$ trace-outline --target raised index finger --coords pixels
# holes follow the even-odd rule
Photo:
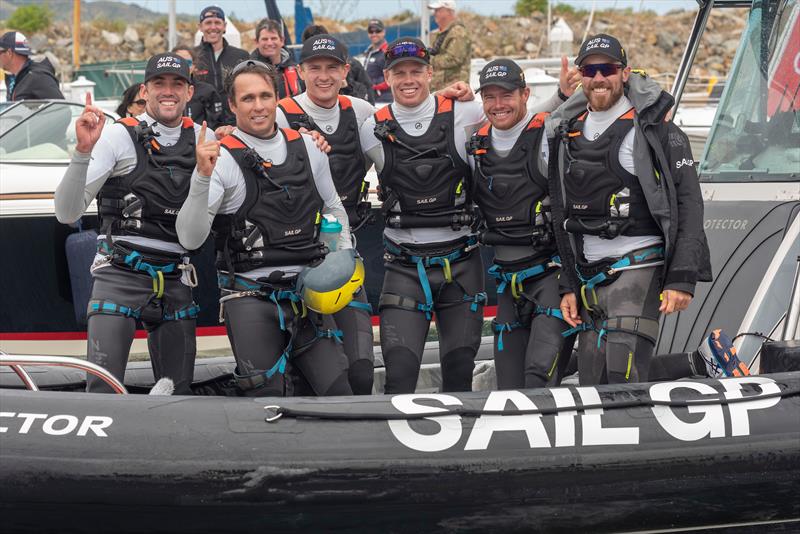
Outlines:
[[[86,92],[85,97],[85,102],[86,108],[84,109],[88,110],[92,105],[92,101],[91,94],[90,92]]]
[[[561,60],[561,68],[562,72],[566,74],[568,71],[568,60],[566,56],[567,55],[562,55]]]

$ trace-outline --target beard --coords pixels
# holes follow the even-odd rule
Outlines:
[[[592,111],[605,111],[614,106],[624,94],[623,84],[600,83],[596,84],[592,83],[588,87],[584,87],[584,93],[588,100]],[[592,90],[598,87],[603,87],[608,89],[606,93],[602,94],[597,94]]]

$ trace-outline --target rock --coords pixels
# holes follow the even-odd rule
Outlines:
[[[111,46],[116,46],[122,43],[122,38],[118,34],[104,30],[102,29],[101,34],[106,43]]]
[[[524,28],[528,28],[532,25],[532,21],[530,19],[521,17],[517,19],[517,23],[519,27]]]
[[[165,40],[159,33],[154,33],[145,38],[144,46],[145,44],[146,49],[152,50],[160,47],[164,44]]]
[[[123,36],[124,41],[132,44],[140,42],[139,32],[132,26],[128,25],[125,30]]]
[[[517,52],[517,48],[513,45],[507,45],[502,48],[502,55],[506,56],[510,56],[516,54]]]
[[[537,50],[537,46],[534,43],[530,42],[526,42],[524,45],[524,50],[529,54],[534,52]]]
[[[140,56],[140,55],[144,53],[145,49],[145,48],[144,44],[140,41],[135,42],[137,43],[132,43],[131,47],[132,49],[132,53],[134,53]]]
[[[739,43],[738,39],[730,39],[725,41],[721,45],[722,49],[725,54],[730,55],[734,54],[738,48]]]
[[[34,52],[41,51],[45,50],[48,46],[48,39],[46,35],[41,33],[37,33],[29,37],[29,44]]]
[[[678,37],[674,33],[666,32],[659,32],[656,37],[656,45],[662,50],[667,53],[671,53],[674,49],[676,47],[680,45]]]
[[[68,38],[58,38],[55,42],[55,46],[60,49],[66,48],[72,45],[72,39]]]

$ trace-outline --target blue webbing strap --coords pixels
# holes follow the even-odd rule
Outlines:
[[[373,309],[370,303],[366,302],[362,302],[354,300],[350,300],[352,301],[346,306],[365,311],[369,314],[372,314]]]
[[[131,318],[139,319],[142,312],[138,309],[134,309],[108,301],[102,300],[91,300],[89,303],[88,310],[89,314],[103,314],[120,315]]]

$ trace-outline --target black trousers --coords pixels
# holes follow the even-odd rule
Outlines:
[[[442,391],[471,391],[475,356],[479,347],[483,317],[483,302],[474,304],[471,298],[484,291],[484,277],[481,256],[477,251],[472,251],[467,257],[451,264],[452,281],[447,283],[442,266],[433,266],[426,269],[433,298],[435,317],[439,338],[439,347],[442,376]],[[380,339],[386,370],[385,393],[390,394],[415,392],[425,343],[431,322],[422,311],[408,307],[382,306],[380,312]],[[402,297],[421,303],[426,302],[416,265],[403,265],[399,260],[385,263],[386,270],[381,297],[388,294]]]
[[[149,274],[131,271],[110,264],[93,270],[94,281],[91,297],[92,301],[105,301],[130,308],[146,310],[149,318],[141,320],[148,333],[148,346],[155,380],[165,377],[172,379],[175,385],[175,394],[190,394],[196,354],[195,319],[169,320],[160,319],[165,313],[170,314],[187,308],[193,305],[191,288],[176,278],[165,278],[163,296],[159,299],[153,299],[153,279]],[[94,313],[90,311],[88,322],[88,360],[107,369],[119,380],[123,380],[136,327],[136,319],[118,314]],[[88,375],[86,392],[111,393],[112,389],[101,379]]]

